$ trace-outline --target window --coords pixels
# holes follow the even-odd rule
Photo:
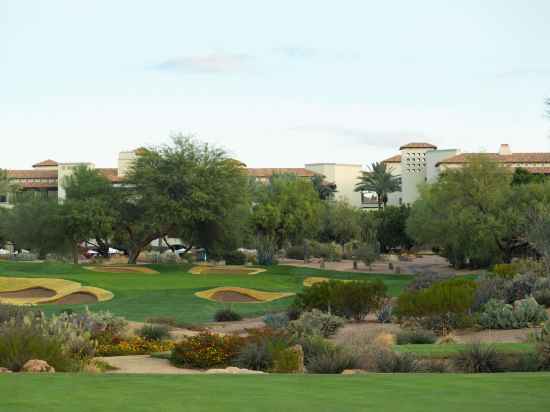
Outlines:
[[[7,195],[0,194],[0,203],[7,203]]]

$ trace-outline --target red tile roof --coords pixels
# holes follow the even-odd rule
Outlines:
[[[120,176],[118,174],[118,169],[114,168],[98,168],[97,170],[101,173],[110,181],[114,183],[123,181],[124,179]]]
[[[58,162],[57,162],[53,160],[49,159],[44,161],[34,164],[33,167],[34,168],[47,167],[59,166]]]
[[[536,174],[543,174],[547,175],[550,174],[550,167],[529,167],[525,168],[529,173]]]
[[[250,176],[260,178],[268,178],[276,174],[292,174],[296,175],[300,177],[312,177],[318,174],[304,168],[248,168],[247,171]]]
[[[382,163],[400,163],[401,161],[401,155],[396,155],[382,161]]]
[[[8,170],[7,173],[8,177],[12,179],[57,179],[58,175],[57,170]]]
[[[481,156],[503,163],[550,163],[550,153],[513,153],[509,155],[502,155],[495,153],[469,153],[465,154],[460,154],[441,161],[436,165],[445,164],[464,164],[469,162],[472,157]]]
[[[416,148],[423,149],[437,149],[437,146],[433,145],[429,143],[418,142],[414,142],[402,146],[401,145],[400,150],[407,149],[412,149]]]

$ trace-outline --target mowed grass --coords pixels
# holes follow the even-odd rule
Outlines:
[[[197,324],[211,321],[215,312],[226,305],[195,297],[195,292],[217,287],[230,286],[277,292],[298,292],[303,290],[303,280],[310,276],[321,276],[337,279],[382,279],[388,287],[388,291],[391,296],[397,296],[412,279],[410,275],[380,275],[332,272],[315,269],[280,266],[271,267],[265,272],[255,275],[217,274],[190,275],[191,265],[149,265],[160,274],[120,273],[102,273],[90,271],[76,265],[52,263],[0,262],[0,276],[31,277],[48,277],[74,280],[83,284],[102,288],[113,292],[115,296],[111,301],[88,305],[92,311],[107,310],[135,321],[143,321],[151,317],[174,317],[178,322]],[[271,302],[250,304],[236,303],[230,305],[232,309],[247,317],[259,316],[271,311],[282,311],[294,301],[292,297]],[[84,305],[39,305],[47,313],[54,313],[64,309],[83,310]]]
[[[121,411],[144,412],[219,412],[274,412],[285,411],[318,412],[390,411],[409,412],[417,411],[474,412],[540,412],[548,409],[550,402],[550,373],[519,373],[515,374],[490,374],[471,375],[449,374],[372,374],[359,376],[309,375],[266,375],[262,376],[220,375],[161,376],[157,375],[73,375],[67,374],[45,375],[0,375],[0,410],[8,412],[40,411],[45,412],[102,412]]]
[[[406,345],[398,345],[394,346],[395,351],[403,353],[412,353],[420,357],[429,358],[448,358],[465,349],[468,346],[465,344],[410,344]],[[495,348],[500,354],[513,354],[533,352],[535,351],[535,345],[528,343],[509,343],[497,342],[499,343],[486,344]]]

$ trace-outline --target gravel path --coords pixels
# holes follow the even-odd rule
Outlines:
[[[96,359],[106,363],[118,369],[107,373],[122,374],[196,374],[202,372],[194,370],[177,368],[171,365],[168,360],[153,358],[148,355],[139,355],[135,356],[100,357]]]

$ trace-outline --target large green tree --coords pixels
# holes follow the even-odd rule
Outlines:
[[[335,195],[337,192],[337,186],[335,183],[327,181],[324,176],[317,174],[310,179],[315,189],[318,193],[321,200],[334,200]]]
[[[118,190],[104,175],[97,170],[85,166],[81,166],[62,182],[66,192],[66,198],[64,204],[64,214],[67,233],[72,240],[75,254],[79,243],[89,243],[96,247],[102,257],[109,257],[110,242],[113,236],[115,223],[119,218],[118,203],[117,199],[119,195]]]
[[[509,261],[529,246],[526,236],[527,215],[525,211],[534,204],[550,200],[550,186],[543,184],[512,185],[512,173],[508,168],[483,156],[473,158],[468,165],[461,169],[445,171],[436,183],[424,186],[421,190],[421,196],[412,207],[411,215],[407,223],[407,232],[418,244],[436,246],[441,248],[444,255],[457,267],[481,267],[504,261]]]
[[[357,208],[345,201],[326,202],[323,206],[321,225],[321,230],[319,234],[320,241],[329,242],[333,241],[341,245],[343,251],[345,244],[353,240],[359,240],[361,237],[361,218],[362,212]]]
[[[259,254],[264,255],[264,248],[266,258],[263,263],[268,263],[272,260],[274,252],[286,242],[297,243],[309,237],[316,235],[319,228],[322,202],[310,181],[291,175],[274,175],[268,184],[256,184],[252,214],[252,225],[262,249]]]
[[[371,166],[369,171],[363,171],[359,177],[359,181],[356,185],[355,190],[357,192],[373,192],[377,194],[378,202],[378,209],[380,209],[388,203],[388,195],[391,193],[401,191],[401,177],[392,175],[387,169],[387,165],[384,163],[373,163]]]
[[[410,215],[410,207],[405,205],[400,206],[387,206],[382,210],[367,212],[367,219],[363,219],[363,223],[376,227],[376,237],[380,245],[381,250],[386,253],[394,249],[410,249],[414,243],[413,239],[407,234],[406,227],[407,221]]]
[[[186,236],[189,246],[197,246],[190,243],[198,238],[205,225],[222,225],[227,216],[246,202],[247,176],[240,163],[230,160],[224,150],[196,141],[189,137],[179,135],[172,138],[172,143],[144,150],[133,166],[123,187],[118,190],[117,202],[118,218],[115,224],[115,238],[125,244],[129,254],[129,263],[135,263],[140,253],[155,239],[161,239],[167,236]]]

